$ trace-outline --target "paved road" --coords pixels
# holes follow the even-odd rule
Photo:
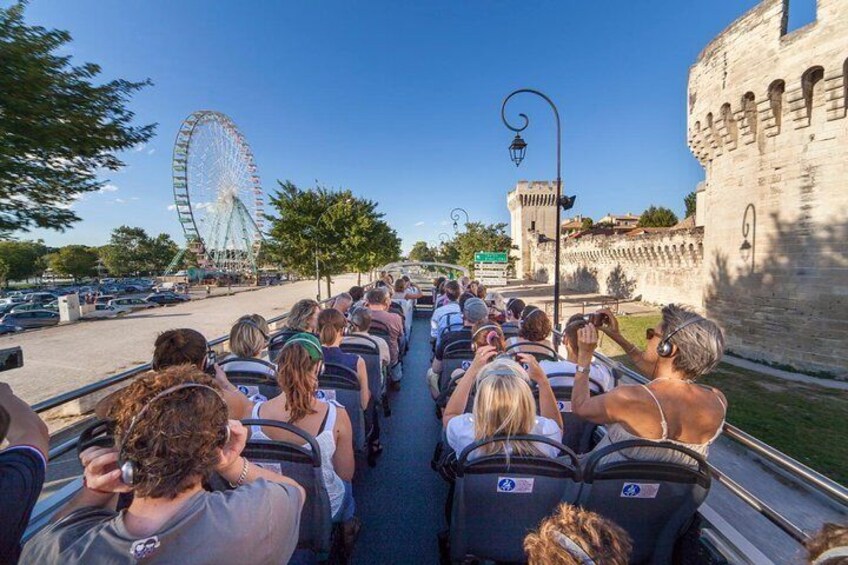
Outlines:
[[[24,351],[25,367],[1,374],[0,380],[8,382],[17,395],[31,404],[98,380],[148,361],[152,355],[152,346],[156,336],[167,329],[189,327],[198,330],[210,339],[226,334],[235,320],[245,313],[259,313],[269,318],[285,313],[296,300],[315,296],[315,282],[306,280],[280,286],[267,287],[258,290],[139,312],[117,318],[82,322],[70,325],[53,327],[0,337],[0,348],[20,345]],[[355,275],[343,275],[334,279],[334,292],[345,290],[357,282]]]

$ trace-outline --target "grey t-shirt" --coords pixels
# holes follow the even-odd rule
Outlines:
[[[303,502],[298,490],[290,486],[261,479],[228,492],[201,492],[196,495],[153,536],[134,536],[126,530],[123,514],[100,508],[85,508],[77,510],[43,530],[25,545],[20,563],[131,563],[230,564],[234,563],[279,564],[287,563],[296,547],[299,533],[300,512]]]

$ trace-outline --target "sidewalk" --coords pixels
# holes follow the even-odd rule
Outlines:
[[[820,378],[798,373],[775,368],[767,365],[744,359],[727,354],[722,359],[723,362],[740,368],[782,379],[814,385],[837,390],[848,391],[848,382],[832,379]]]

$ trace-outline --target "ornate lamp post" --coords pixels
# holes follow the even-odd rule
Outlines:
[[[570,197],[562,195],[561,178],[561,121],[557,107],[549,97],[539,91],[531,89],[518,89],[508,95],[503,101],[501,113],[502,120],[506,127],[516,133],[515,137],[509,147],[510,159],[519,167],[525,156],[527,144],[519,134],[529,126],[529,117],[523,113],[518,114],[523,121],[523,125],[517,127],[510,124],[506,117],[506,106],[510,99],[518,94],[527,93],[535,95],[546,101],[553,111],[556,123],[556,160],[557,164],[556,183],[556,191],[557,197],[554,204],[556,208],[555,249],[554,309],[554,316],[553,320],[555,329],[559,327],[559,305],[560,283],[561,211],[571,209],[577,196]]]
[[[747,264],[750,258],[750,272],[753,273],[755,268],[756,219],[756,212],[754,204],[750,203],[745,209],[743,216],[742,232],[743,238],[743,242],[740,247],[740,251],[744,262]],[[752,217],[749,224],[748,215],[750,210]],[[748,240],[749,232],[751,236],[751,241]]]
[[[467,225],[470,221],[468,213],[465,209],[461,208],[453,208],[450,213],[450,217],[453,221],[453,228],[455,232],[458,231],[458,222],[460,218],[459,212],[461,212],[465,215],[466,223]]]
[[[445,243],[451,239],[449,234],[445,232],[441,232],[438,236],[441,242],[441,243]]]

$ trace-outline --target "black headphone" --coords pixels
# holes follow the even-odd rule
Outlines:
[[[267,341],[270,336],[255,322],[248,318],[244,318],[237,321],[237,325],[246,325],[254,328],[258,330]]]
[[[659,357],[666,358],[671,357],[674,349],[670,340],[674,335],[688,326],[706,320],[699,316],[680,325],[661,339],[657,346],[657,353]]]
[[[212,391],[221,400],[225,412],[227,412],[228,408],[223,398],[216,390],[206,385],[195,383],[184,383],[167,388],[162,391],[146,402],[142,409],[132,418],[126,431],[123,435],[123,439],[129,438],[132,431],[137,422],[145,413],[154,401],[179,390],[190,388],[200,388]],[[133,486],[136,467],[136,462],[126,459],[124,451],[124,442],[122,439],[117,465],[121,472],[121,479],[124,484],[128,486]],[[225,423],[225,430],[226,437],[224,445],[228,443],[230,439],[230,431],[229,424]]]

